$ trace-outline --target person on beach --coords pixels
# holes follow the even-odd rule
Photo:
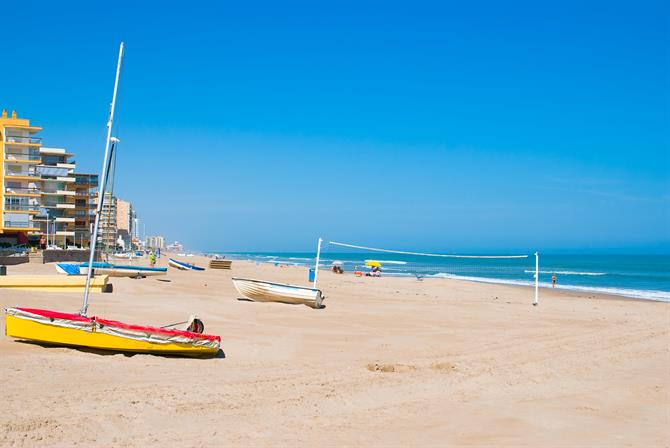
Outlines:
[[[149,256],[150,266],[153,267],[155,266],[156,260],[156,256],[154,252],[151,252]]]
[[[552,274],[552,288],[554,288],[556,284],[557,278],[556,274]]]

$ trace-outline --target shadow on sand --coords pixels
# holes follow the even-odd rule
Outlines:
[[[99,349],[61,344],[51,344],[42,342],[26,340],[15,340],[19,343],[38,346],[49,349],[60,348],[65,348],[78,351],[80,352],[93,354],[101,356],[109,356],[122,355],[129,358],[139,355],[148,355],[163,358],[197,359],[201,360],[214,359],[225,359],[226,357],[225,352],[220,349],[215,355],[195,356],[189,356],[173,354],[147,353],[134,353]]]

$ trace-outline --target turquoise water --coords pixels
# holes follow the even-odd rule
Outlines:
[[[557,276],[557,288],[562,289],[607,293],[636,298],[670,302],[670,255],[540,255],[539,277],[541,286],[550,288],[552,274]],[[357,270],[367,271],[364,260],[375,260],[382,262],[383,276],[406,276],[432,278],[452,278],[491,283],[526,285],[534,285],[535,257],[516,259],[473,259],[443,258],[381,253],[346,251],[324,251],[321,255],[320,268],[330,268],[333,261],[341,261],[346,272]],[[314,265],[315,253],[221,253],[229,258],[246,259],[262,263],[285,264],[309,267]]]

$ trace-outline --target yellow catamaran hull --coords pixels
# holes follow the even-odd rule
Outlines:
[[[215,356],[219,351],[219,339],[213,339],[206,335],[195,335],[184,331],[156,329],[151,327],[130,326],[116,322],[93,318],[80,321],[69,321],[64,325],[62,319],[47,318],[45,322],[34,318],[35,314],[17,313],[21,309],[7,309],[6,314],[6,335],[13,338],[52,345],[67,346],[131,353],[143,353],[188,356]],[[114,324],[125,325],[120,327]]]

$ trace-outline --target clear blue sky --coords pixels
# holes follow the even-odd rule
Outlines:
[[[3,22],[0,67],[0,108],[14,109],[43,127],[44,144],[72,149],[81,171],[99,171],[118,45],[124,39],[127,49],[118,118],[121,143],[115,191],[135,204],[148,232],[180,240],[195,249],[248,250],[312,250],[317,236],[384,247],[456,251],[521,250],[557,250],[670,251],[670,14],[668,2],[376,2],[197,2],[173,4],[119,1],[104,3],[38,2]]]

